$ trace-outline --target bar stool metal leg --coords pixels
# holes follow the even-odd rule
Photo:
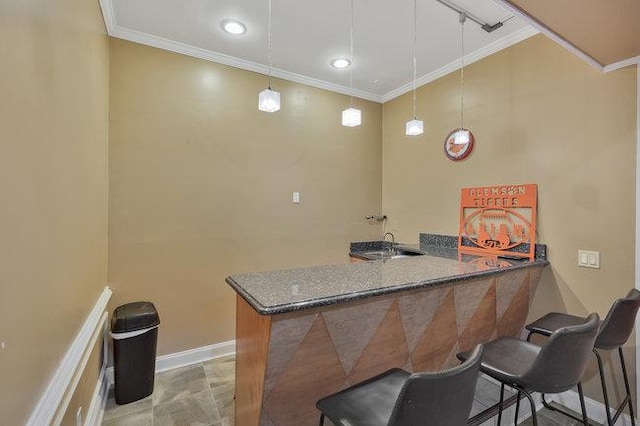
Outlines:
[[[586,408],[585,404],[584,395],[581,382],[577,382],[577,386],[582,414],[582,419],[583,423],[585,426],[589,426],[589,423],[588,418],[586,414]]]
[[[606,412],[607,426],[613,426],[624,411],[626,404],[630,404],[628,408],[631,424],[635,426],[634,412],[633,405],[623,351],[623,347],[628,340],[634,327],[640,306],[640,289],[632,288],[625,297],[617,299],[611,307],[605,318],[600,325],[597,337],[594,343],[593,351],[596,356]],[[600,351],[618,349],[626,394],[617,407],[612,407],[609,398],[603,362]],[[529,331],[526,341],[530,341],[533,333],[549,336],[564,327],[580,323],[581,318],[573,315],[555,312],[551,312],[524,327]],[[580,406],[584,406],[582,398]]]
[[[628,402],[629,410],[631,421],[632,426],[635,426],[635,421],[634,412],[632,404],[631,395],[628,377],[625,363],[624,358],[622,347],[619,347],[618,350],[624,379],[625,387],[627,395],[626,399]]]
[[[515,416],[514,419],[514,425],[517,425],[519,412],[520,400],[521,396],[521,392],[522,391],[518,390],[516,398]]]
[[[603,364],[601,356],[598,351],[594,347],[593,351],[596,356],[601,384],[602,389],[605,408],[607,419],[607,425],[612,426],[613,425],[613,421],[611,417],[609,400],[605,377]]]
[[[635,426],[634,410],[632,405],[630,389],[623,352],[621,346],[618,349],[626,394],[619,406],[616,408],[612,418],[611,410],[605,376],[604,368],[602,358],[598,351],[594,348],[594,352],[598,363],[598,367],[602,388],[605,407],[607,418],[607,422],[609,426],[613,426],[619,417],[623,412],[625,405],[628,405],[632,426]]]
[[[531,408],[533,426],[538,426],[537,419],[537,415],[535,405],[535,403],[532,397],[528,391],[524,390],[522,390],[522,391],[529,400]]]
[[[584,425],[589,426],[588,419],[586,412],[586,408],[584,400],[584,396],[582,390],[582,386],[579,381],[577,385],[582,414],[582,418],[576,416],[571,413],[559,408],[552,406],[545,398],[545,394],[542,393],[541,396],[544,407],[552,411],[558,412],[583,423]]]
[[[503,408],[504,402],[504,387],[505,387],[504,383],[501,383],[500,399],[499,404],[499,410],[498,415],[497,426],[501,426],[501,421]]]
[[[322,413],[321,413],[319,421],[319,426],[323,426],[324,424],[324,419],[325,415]]]

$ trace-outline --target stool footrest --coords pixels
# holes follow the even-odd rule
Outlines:
[[[574,414],[564,409],[562,405],[556,402],[552,401],[548,402],[544,400],[544,394],[543,397],[543,403],[546,408],[553,411],[558,412],[571,418],[575,419],[576,421],[583,422],[583,419],[578,417]],[[592,420],[592,419],[588,419],[590,425],[595,426],[600,426],[600,424]]]
[[[542,395],[542,400],[544,407],[552,411],[558,412],[573,419],[582,423],[583,419],[568,411],[562,408],[563,406],[555,402],[551,401],[552,402],[547,402],[543,393]],[[598,425],[597,423],[591,423],[591,419],[587,419],[589,420],[589,424]]]
[[[630,397],[631,396],[627,395],[616,409],[615,413],[612,418],[612,425],[613,423],[614,425],[617,420],[623,413],[624,408],[627,406],[630,401]]]
[[[487,420],[495,416],[499,410],[500,404],[499,402],[470,418],[467,422],[467,426],[475,426],[479,425],[483,423]],[[507,408],[515,404],[517,399],[517,393],[503,400],[503,409]],[[524,395],[522,395],[520,399],[524,399]]]

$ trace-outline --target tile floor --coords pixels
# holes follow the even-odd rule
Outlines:
[[[235,361],[234,355],[209,361],[156,374],[154,393],[145,399],[124,405],[116,405],[112,389],[109,395],[103,419],[102,426],[167,426],[171,425],[182,426],[192,425],[207,426],[234,426],[234,416]]]
[[[499,401],[500,391],[499,385],[492,381],[482,374],[481,374],[478,381],[474,398],[474,403],[471,412],[472,416],[494,405]],[[557,412],[544,408],[537,412],[538,426],[573,426],[582,425],[582,423]],[[523,399],[520,404],[520,417],[528,416],[525,420],[519,423],[520,426],[532,426],[533,422],[530,416],[530,408],[528,400]],[[501,425],[514,425],[515,406],[512,406],[504,410]],[[493,426],[497,425],[497,415],[492,418],[484,422],[481,426]],[[505,399],[515,394],[507,386],[505,389]],[[603,426],[595,422],[590,421],[591,425],[596,426]],[[572,412],[578,417],[579,413]]]
[[[102,426],[196,426],[234,426],[234,402],[233,398],[235,386],[234,380],[235,356],[229,356],[156,374],[154,393],[145,399],[124,405],[115,404],[113,391],[110,392],[103,420]],[[471,414],[473,415],[496,403],[499,397],[499,386],[482,376],[478,380],[477,389]],[[544,409],[538,413],[538,426],[574,426],[580,423],[555,412]],[[513,424],[513,407],[504,412],[502,424],[507,425]],[[485,421],[481,426],[495,426],[496,418]],[[524,400],[521,404],[521,410],[528,412],[528,403]],[[530,418],[520,424],[529,426],[533,423]],[[331,426],[328,420],[324,425]]]

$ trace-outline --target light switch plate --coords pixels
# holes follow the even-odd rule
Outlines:
[[[578,266],[582,267],[598,269],[600,268],[600,252],[582,250],[578,250]]]
[[[292,200],[294,204],[299,204],[300,202],[300,193],[298,192],[293,192],[292,196]]]

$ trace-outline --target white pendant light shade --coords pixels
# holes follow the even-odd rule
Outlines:
[[[269,83],[268,88],[259,93],[258,109],[262,111],[272,113],[281,109],[280,93],[271,89],[272,63],[272,48],[271,37],[272,15],[272,0],[268,0],[268,59],[269,65],[268,69]]]
[[[280,110],[280,93],[271,89],[272,88],[268,88],[259,93],[259,99],[258,106],[259,110],[267,112],[275,112]]]
[[[348,127],[355,127],[361,125],[361,110],[357,109],[353,107],[353,95],[351,95],[350,107],[342,111],[342,125]],[[354,38],[353,34],[354,24],[354,9],[353,0],[350,0],[350,55],[348,60],[350,72],[350,88],[353,92],[353,69],[354,55],[353,53],[354,49]]]
[[[416,49],[417,43],[417,0],[413,0],[413,5],[413,65],[413,120],[406,122],[406,127],[405,132],[407,136],[416,136],[424,133],[424,123],[422,120],[418,120],[416,116],[416,91],[417,69]]]
[[[353,127],[361,125],[361,110],[351,107],[342,111],[342,126]]]
[[[407,122],[406,125],[406,135],[411,136],[416,136],[422,134],[424,131],[424,124],[422,120],[418,120],[414,118],[413,120]]]
[[[470,135],[468,130],[464,129],[460,129],[454,133],[454,141],[453,143],[457,145],[461,145],[468,144],[470,140]]]

